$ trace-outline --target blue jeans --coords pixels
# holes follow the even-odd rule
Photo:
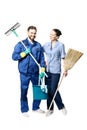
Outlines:
[[[59,82],[60,76],[60,74],[56,74],[50,73],[48,71],[47,76],[48,74],[48,78],[46,78],[46,84],[48,87],[48,94],[47,105],[47,109],[49,109],[50,105],[56,90]],[[59,91],[58,91],[54,100],[59,110],[65,107],[64,106],[64,105],[62,101],[61,95],[60,95]],[[51,110],[55,109],[54,108],[54,103],[53,103],[50,109]]]
[[[38,74],[33,75],[35,74],[29,75],[20,74],[21,88],[20,86],[21,92],[20,102],[21,106],[21,112],[27,112],[29,109],[28,100],[27,95],[30,81],[31,81],[33,85],[37,85],[38,83]],[[39,107],[41,100],[33,100],[33,102],[32,109],[35,110],[39,109]]]

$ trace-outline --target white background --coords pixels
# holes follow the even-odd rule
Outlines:
[[[86,130],[87,128],[86,121],[87,123],[87,81],[86,77],[87,71],[87,36],[86,38],[87,32],[87,11],[86,0],[42,0],[5,0],[1,0],[0,3],[0,123],[0,129],[5,130],[24,130],[35,129],[42,130],[48,129],[53,130],[51,129],[69,130],[74,129]],[[75,49],[84,53],[84,54],[81,58],[76,64],[69,72],[67,77],[63,81],[60,88],[60,92],[68,112],[69,113],[65,116],[58,110],[55,105],[55,110],[53,115],[47,118],[45,115],[42,115],[32,112],[32,88],[30,84],[29,91],[29,95],[28,93],[29,98],[30,116],[29,118],[25,118],[21,115],[20,108],[20,86],[19,75],[17,67],[17,62],[13,61],[11,57],[12,55],[13,49],[18,40],[13,34],[6,36],[4,34],[7,30],[13,26],[18,21],[21,25],[17,30],[17,32],[22,39],[27,38],[27,27],[31,25],[35,25],[38,29],[36,41],[37,39],[42,44],[48,41],[50,32],[52,28],[59,28],[62,32],[63,35],[60,37],[60,41],[64,43],[66,47],[66,52],[70,48]],[[42,100],[41,104],[41,108],[46,110],[46,102]]]

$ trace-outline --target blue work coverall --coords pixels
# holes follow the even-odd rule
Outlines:
[[[21,112],[27,112],[29,109],[28,101],[27,96],[29,85],[30,81],[31,81],[33,85],[38,85],[39,72],[39,68],[37,64],[35,62],[33,58],[28,54],[26,57],[22,58],[21,59],[20,53],[26,50],[25,49],[25,48],[21,42],[19,42],[15,45],[14,50],[12,55],[12,59],[16,61],[18,61],[18,69],[20,74],[20,78],[21,86],[20,84],[21,92],[20,100],[21,106]],[[24,41],[23,39],[23,42],[27,48],[29,48],[31,53],[33,56],[37,61],[40,65],[41,67],[45,67],[45,63],[43,51],[41,44],[36,41],[33,42],[33,44],[30,43],[27,37]],[[39,107],[41,100],[33,100],[33,102],[32,109],[35,110],[39,109]]]

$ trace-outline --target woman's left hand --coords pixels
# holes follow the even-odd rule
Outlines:
[[[68,73],[67,71],[64,71],[63,74],[65,77],[69,74]]]

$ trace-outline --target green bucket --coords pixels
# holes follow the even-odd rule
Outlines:
[[[39,85],[33,85],[33,99],[39,100],[38,99],[44,100],[47,99],[48,96],[49,95],[41,90],[41,86]]]

